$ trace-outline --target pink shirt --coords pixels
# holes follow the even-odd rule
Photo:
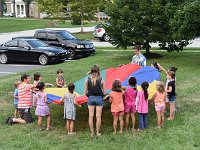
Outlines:
[[[110,97],[111,107],[111,112],[117,112],[124,111],[123,95],[125,93],[121,92],[117,92],[113,91],[108,95],[110,95],[111,99]]]
[[[125,104],[126,104],[130,105],[135,104],[136,99],[137,91],[133,89],[133,88],[129,86],[129,87],[126,88],[125,99]]]
[[[137,93],[138,105],[138,113],[148,113],[148,100],[149,99],[145,100],[144,91],[141,91]]]

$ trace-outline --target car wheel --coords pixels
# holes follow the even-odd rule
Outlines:
[[[67,59],[70,60],[77,58],[76,57],[76,53],[74,49],[70,48],[66,50],[68,50],[68,55]]]
[[[103,35],[103,40],[107,42],[110,40],[110,36],[109,36],[106,34]]]
[[[6,54],[5,53],[1,53],[3,54],[0,54],[0,63],[4,64],[8,63],[8,58]]]
[[[41,54],[39,57],[39,62],[41,65],[45,65],[48,64],[48,56],[44,54]]]

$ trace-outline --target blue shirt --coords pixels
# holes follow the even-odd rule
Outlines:
[[[132,58],[132,62],[130,63],[134,63],[139,65],[143,67],[147,66],[146,65],[146,59],[144,55],[140,53],[138,57],[138,55],[134,55]]]
[[[18,95],[18,89],[15,89],[14,94],[14,96],[19,96]],[[14,97],[14,104],[18,104],[18,98],[16,98]]]

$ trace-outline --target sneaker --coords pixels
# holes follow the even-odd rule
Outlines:
[[[101,136],[103,134],[99,132],[100,133],[96,133],[96,132],[94,133],[98,136]]]
[[[8,124],[8,122],[11,117],[7,117],[4,121],[4,124]]]
[[[53,130],[53,127],[51,126],[49,127],[48,128],[47,126],[46,131]]]
[[[42,128],[38,128],[39,131],[44,131],[44,129]]]

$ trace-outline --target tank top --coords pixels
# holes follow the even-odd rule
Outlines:
[[[101,83],[102,79],[101,77],[96,80],[96,85],[94,86],[92,85],[92,81],[91,77],[88,77],[88,91],[87,95],[88,97],[91,96],[103,96],[103,92],[102,85]]]
[[[155,99],[154,100],[156,106],[163,106],[164,105],[165,95],[166,94],[157,92],[156,95]]]

